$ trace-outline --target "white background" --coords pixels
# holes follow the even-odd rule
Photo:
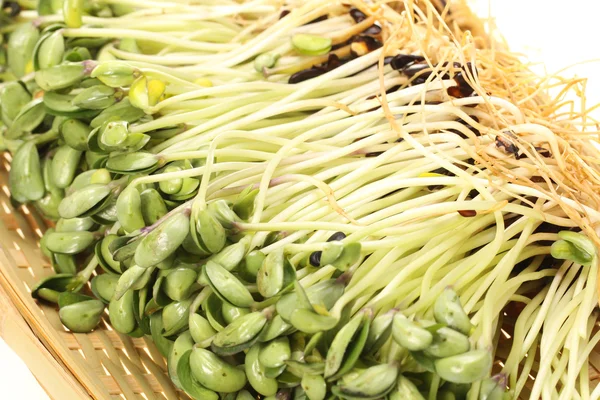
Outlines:
[[[597,41],[599,21],[597,13],[600,9],[595,0],[504,0],[470,0],[480,16],[487,16],[489,6],[498,26],[513,50],[525,53],[536,62],[544,61],[546,70],[551,73],[573,64],[587,60],[600,59],[600,46]],[[0,338],[0,399],[41,400],[47,398],[24,365]],[[588,87],[588,105],[600,102],[600,62],[592,62],[569,69],[563,73],[567,76],[576,75],[591,78]],[[544,66],[540,64],[536,68],[540,73],[544,73]]]
[[[600,4],[595,0],[467,0],[481,17],[494,16],[496,24],[513,51],[526,54],[533,61],[539,63],[531,68],[540,74],[555,73],[562,69],[583,62],[587,63],[574,66],[564,71],[561,76],[589,77],[588,88],[588,106],[600,103],[600,47],[597,43],[600,22],[598,15]]]

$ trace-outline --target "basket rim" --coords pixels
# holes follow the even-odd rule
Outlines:
[[[101,382],[90,374],[83,362],[72,357],[64,341],[52,327],[44,328],[45,318],[34,299],[24,293],[26,291],[16,289],[15,282],[22,282],[10,267],[11,263],[7,257],[6,249],[0,243],[0,289],[14,308],[15,314],[20,314],[22,326],[18,329],[26,335],[22,337],[12,338],[5,334],[6,329],[0,329],[0,333],[8,344],[26,364],[40,384],[52,399],[58,399],[111,399],[110,395]],[[53,373],[41,368],[43,360],[45,366],[54,368]],[[20,341],[28,341],[26,345]],[[42,357],[38,356],[42,351]]]

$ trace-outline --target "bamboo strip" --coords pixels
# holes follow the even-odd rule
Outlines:
[[[8,296],[0,285],[0,335],[3,339],[24,362],[36,378],[42,376],[48,379],[38,380],[42,387],[52,399],[69,399],[86,398],[87,394],[79,383],[48,351],[31,330],[12,303],[8,301]]]
[[[124,348],[124,345],[115,331],[104,331],[98,332],[94,332],[87,334],[88,337],[94,349],[103,349],[106,344],[109,343],[111,347],[120,350]],[[79,343],[76,338],[68,332],[60,333],[68,348],[73,349],[79,349]],[[147,347],[147,345],[143,338],[135,338],[130,340],[135,348],[140,349]],[[100,338],[101,334],[107,338],[106,342]]]
[[[178,394],[170,382],[170,380],[167,375],[162,372],[157,365],[146,353],[142,352],[140,354],[145,366],[149,369],[151,374],[159,381],[163,388],[162,394],[166,397],[167,400],[188,399],[189,397],[184,394],[180,393]]]
[[[121,354],[121,360],[125,367],[129,370],[131,374],[126,376],[133,378],[134,382],[138,384],[142,393],[149,399],[154,397],[154,391],[149,385],[142,372],[143,367],[141,368],[139,367],[133,362],[124,354]]]
[[[101,359],[103,364],[116,382],[126,399],[131,399],[136,397],[133,390],[125,378],[126,378],[126,375],[122,373],[122,370],[106,356],[103,356]]]
[[[167,367],[166,363],[164,359],[158,350],[153,344],[150,338],[144,337],[143,339],[146,344],[145,350],[147,351],[152,361],[164,371],[166,371]]]

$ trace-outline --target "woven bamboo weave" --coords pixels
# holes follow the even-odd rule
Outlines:
[[[174,388],[167,374],[165,361],[150,339],[146,338],[134,339],[112,330],[107,323],[108,314],[97,330],[89,334],[75,334],[68,331],[60,322],[57,308],[38,302],[31,297],[31,288],[42,278],[52,275],[53,271],[48,260],[43,256],[39,248],[39,240],[49,223],[40,218],[32,208],[25,206],[16,207],[11,203],[9,190],[7,185],[10,157],[7,153],[0,155],[0,334],[25,362],[41,385],[52,399],[61,400],[92,399],[170,399],[187,399],[185,395]]]

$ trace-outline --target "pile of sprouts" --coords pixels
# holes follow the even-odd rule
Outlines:
[[[326,391],[344,399],[397,397],[408,385],[425,398],[454,398],[600,399],[597,316],[600,178],[597,124],[585,101],[585,80],[535,76],[461,0],[385,1],[163,0],[43,1],[4,2],[0,26],[0,110],[0,145],[13,160],[10,190],[16,202],[34,204],[44,217],[57,222],[41,243],[61,280],[44,281],[32,292],[37,299],[58,303],[65,326],[76,331],[93,330],[104,315],[121,333],[152,336],[169,361],[198,315],[209,322],[215,333],[189,343],[192,355],[168,369],[175,384],[194,398],[193,383],[223,394],[244,391],[253,395],[321,398],[308,390],[297,363],[329,365],[337,335],[359,318],[363,331],[388,324],[368,352],[359,346],[345,381],[343,375],[327,380]],[[400,316],[435,334],[444,326],[435,310],[451,289],[473,327],[465,331],[471,351],[485,352],[492,360],[473,381],[452,380],[419,351],[404,346],[392,333],[391,317]],[[288,366],[264,375],[276,382],[274,392],[251,379],[242,391],[214,388],[194,371],[194,352],[210,350],[233,364],[246,364],[255,350],[276,340],[265,333],[275,320],[287,325],[278,334],[306,344],[292,349]],[[260,314],[266,328],[251,339],[223,351],[221,332],[236,319],[215,322],[215,300],[237,316]],[[376,392],[358,395],[349,382],[374,367],[391,365],[398,383]],[[214,262],[251,295],[249,303],[237,304],[216,279]],[[98,319],[85,328],[69,319],[69,307],[92,301]],[[328,305],[311,303],[310,290],[331,281],[344,287]],[[300,298],[309,292],[301,320],[279,303],[292,293]],[[141,306],[131,327],[116,318],[127,306],[122,298]],[[160,330],[175,304],[186,312],[181,326]],[[190,368],[197,381],[176,377]],[[567,94],[576,93],[582,101],[573,103]],[[185,286],[176,292],[169,279]],[[84,296],[91,292],[104,304]]]

